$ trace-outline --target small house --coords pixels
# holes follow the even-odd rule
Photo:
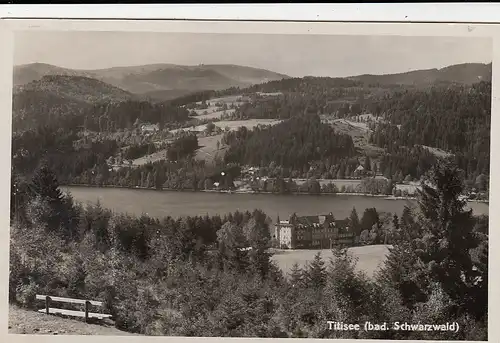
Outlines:
[[[142,125],[141,126],[141,130],[143,133],[146,132],[154,132],[159,131],[159,127],[158,124],[144,124]]]
[[[359,165],[355,170],[354,172],[355,176],[362,176],[366,173],[365,168],[361,165]]]

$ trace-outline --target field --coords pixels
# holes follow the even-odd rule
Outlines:
[[[388,246],[384,245],[374,245],[372,246],[354,247],[349,249],[349,253],[353,256],[358,259],[357,265],[357,269],[364,272],[369,276],[373,276],[375,272],[384,261],[385,257],[388,252]],[[272,259],[277,262],[278,265],[284,273],[288,273],[295,262],[296,263],[303,268],[309,261],[313,260],[315,254],[319,251],[321,251],[321,255],[327,266],[333,255],[331,250],[327,249],[322,250],[280,250],[273,255]]]
[[[422,147],[426,149],[433,154],[438,157],[442,158],[446,158],[451,156],[453,155],[441,149],[422,145]]]
[[[265,93],[263,92],[259,92],[255,93],[258,94],[258,95],[266,97],[267,96],[279,96],[283,94],[282,92]]]
[[[209,107],[207,110],[210,112],[210,109],[216,108],[215,104],[218,103],[224,103],[228,105],[229,106],[234,104],[236,106],[240,106],[244,101],[242,100],[242,96],[238,95],[234,95],[232,96],[228,96],[216,98],[212,98],[212,99],[206,101],[206,102]],[[195,103],[199,105],[202,103],[202,102],[200,101]]]
[[[224,103],[228,105],[228,106],[232,104],[233,104],[237,106],[242,104],[243,103],[241,95],[233,95],[231,96],[227,96],[223,97],[215,98],[210,99],[210,100],[206,102],[211,105],[215,105],[215,103]]]
[[[235,111],[235,109],[230,109],[223,111],[217,110],[217,108],[211,112],[207,110],[207,114],[204,114],[206,110],[196,110],[194,111],[198,114],[192,118],[195,118],[201,120],[207,120],[218,119],[225,114],[228,115],[232,115]]]
[[[217,151],[217,142],[222,139],[222,134],[218,135],[198,138],[198,143],[200,147],[197,151],[196,158],[200,160],[204,160],[208,163],[211,163],[216,155],[223,157],[225,150],[224,146]]]
[[[408,194],[415,194],[420,187],[418,183],[411,183],[409,184],[397,184],[395,185],[396,189],[401,191],[402,192],[408,192]]]
[[[325,120],[326,122],[331,124],[334,128],[336,132],[347,134],[351,136],[353,140],[355,147],[363,151],[365,155],[376,156],[383,152],[384,150],[369,143],[369,135],[371,131],[366,123],[355,122],[343,119],[336,119],[334,120]]]
[[[249,128],[247,129],[252,129],[258,125],[275,125],[282,121],[279,120],[269,119],[253,119],[249,120],[225,121],[214,122],[215,126],[216,126],[223,130],[227,129],[233,131],[234,131],[243,126]],[[179,129],[169,131],[173,134],[175,134],[182,131],[187,132],[203,132],[206,128],[206,124],[198,125],[198,126]]]
[[[199,137],[198,140],[200,148],[195,156],[199,159],[202,159],[208,162],[212,162],[217,152],[217,141],[221,141],[222,135],[213,135],[215,136]],[[231,121],[224,121],[214,122],[215,125],[224,130],[236,130],[240,127],[244,126],[251,129],[259,125],[274,125],[280,122],[279,120],[265,119],[257,119],[255,120]],[[161,150],[150,155],[143,156],[133,161],[133,165],[141,165],[160,160],[165,159],[166,150]],[[200,125],[195,127],[172,130],[171,133],[176,133],[181,131],[190,132],[201,132],[205,130],[206,125]],[[224,148],[220,148],[218,152],[222,155],[224,152]]]
[[[162,149],[150,155],[146,155],[134,160],[132,164],[135,166],[143,165],[148,163],[152,163],[160,160],[164,160],[166,157],[166,149]]]
[[[236,130],[241,127],[245,127],[249,129],[253,129],[255,127],[259,125],[275,125],[281,122],[280,120],[268,119],[252,119],[250,120],[228,121],[223,121],[215,122],[214,124],[222,129],[224,129],[228,128],[233,131],[234,130]]]
[[[364,122],[357,122],[344,119],[336,119],[335,121],[334,119],[334,124],[347,126],[349,130],[357,130],[363,133],[369,133],[372,131],[368,128],[368,124]]]

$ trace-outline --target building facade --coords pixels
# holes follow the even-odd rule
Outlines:
[[[159,131],[159,125],[157,124],[144,124],[142,125],[141,126],[141,130],[143,133],[148,132],[154,132]]]
[[[356,241],[355,234],[350,230],[348,220],[335,220],[332,214],[313,216],[298,216],[294,214],[287,220],[280,220],[278,217],[272,233],[272,237],[276,247],[286,249],[330,249],[336,246],[353,246]]]

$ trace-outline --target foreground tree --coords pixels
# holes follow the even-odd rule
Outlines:
[[[421,219],[424,232],[423,238],[419,243],[418,253],[421,260],[429,266],[430,275],[433,280],[439,283],[448,296],[460,306],[464,306],[468,301],[471,289],[474,285],[476,274],[470,251],[479,245],[478,238],[473,231],[474,225],[474,220],[472,216],[472,210],[465,210],[466,200],[462,199],[464,188],[462,171],[455,166],[448,163],[439,163],[432,169],[427,178],[422,184],[420,195],[419,205],[423,218]]]
[[[487,292],[484,287],[486,256],[483,250],[477,248],[481,239],[474,231],[474,221],[471,211],[465,209],[466,202],[461,198],[464,189],[462,172],[454,165],[447,162],[441,162],[433,167],[423,182],[419,196],[419,213],[415,225],[411,217],[411,211],[404,211],[401,225],[419,226],[420,231],[411,230],[409,234],[403,235],[401,240],[392,248],[385,264],[378,276],[378,280],[398,290],[406,307],[413,308],[419,303],[426,303],[434,293],[441,292],[448,300],[444,308],[449,316],[457,317],[472,314],[476,320],[485,320],[487,304]],[[472,255],[474,248],[478,257],[474,263]],[[487,245],[487,237],[483,236],[482,243]]]
[[[356,235],[357,236],[359,236],[361,232],[361,228],[358,214],[355,208],[353,206],[349,219],[349,223],[352,230]]]

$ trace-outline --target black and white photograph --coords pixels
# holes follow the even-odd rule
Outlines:
[[[62,30],[29,30],[14,32],[12,79],[12,114],[8,334],[203,337],[288,338],[488,341],[488,279],[490,160],[493,40],[489,37],[466,36],[349,34],[305,34]]]

